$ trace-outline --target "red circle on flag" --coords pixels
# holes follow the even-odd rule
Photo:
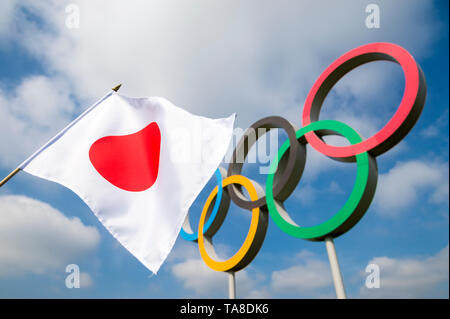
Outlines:
[[[152,122],[140,131],[132,134],[120,136],[108,136],[100,138],[91,145],[89,152],[89,157],[92,164],[98,173],[113,185],[124,190],[136,192],[143,191],[151,187],[156,181],[158,175],[160,154],[161,136],[160,129],[156,122]]]

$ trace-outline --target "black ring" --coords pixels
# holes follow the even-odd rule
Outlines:
[[[287,160],[282,160],[275,174],[274,187],[274,198],[283,202],[291,194],[301,177],[304,169],[306,156],[306,146],[298,142],[296,138],[296,129],[289,121],[282,117],[276,116],[271,116],[259,120],[253,124],[247,129],[234,150],[228,169],[228,176],[236,175],[240,175],[246,157],[251,147],[260,136],[259,128],[264,128],[268,130],[275,128],[281,128],[285,130],[288,136],[291,147],[288,155]],[[266,200],[265,196],[261,197],[255,201],[248,200],[243,193],[241,187],[233,184],[226,187],[231,199],[235,204],[242,208],[250,210],[257,207],[262,207],[266,206]],[[249,141],[250,134],[254,134],[255,138]],[[237,162],[238,158],[243,162]],[[268,131],[264,131],[263,135]]]

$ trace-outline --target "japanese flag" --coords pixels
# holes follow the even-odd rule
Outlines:
[[[190,114],[163,98],[158,97],[140,98],[130,98],[111,91],[87,110],[18,167],[36,176],[62,184],[76,193],[90,208],[101,222],[118,241],[151,271],[156,273],[171,250],[190,206],[218,167],[226,152],[231,139],[235,115],[221,119],[211,119]]]

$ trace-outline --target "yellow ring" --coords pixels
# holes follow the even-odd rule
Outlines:
[[[213,270],[226,272],[227,271],[238,270],[244,267],[240,267],[238,266],[248,253],[255,238],[260,220],[260,211],[259,207],[253,208],[251,222],[249,230],[245,240],[240,249],[230,258],[224,261],[217,261],[211,258],[205,247],[205,237],[208,242],[207,245],[212,245],[211,238],[204,236],[203,231],[204,224],[209,206],[215,197],[218,191],[217,185],[212,191],[207,200],[203,208],[198,227],[198,243],[201,256],[205,263]],[[246,189],[250,197],[250,200],[254,201],[258,199],[257,191],[251,181],[247,178],[241,175],[232,175],[222,180],[222,188],[230,184],[240,184]]]

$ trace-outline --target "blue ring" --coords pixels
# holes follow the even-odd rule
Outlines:
[[[207,222],[205,224],[203,229],[205,233],[209,228],[216,217],[221,201],[223,191],[222,182],[222,176],[219,169],[218,168],[215,172],[216,181],[218,186],[218,191],[215,203],[212,211],[209,217]],[[183,239],[191,241],[197,241],[198,239],[198,231],[191,233],[186,232],[182,227],[180,232]],[[189,212],[188,215],[189,217]]]

